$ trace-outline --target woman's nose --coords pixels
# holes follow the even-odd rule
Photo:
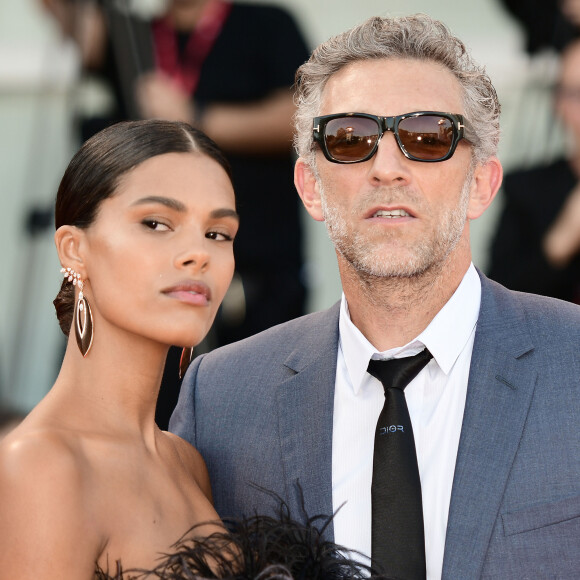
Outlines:
[[[188,269],[202,272],[206,270],[209,265],[210,260],[210,256],[205,246],[205,237],[203,241],[191,242],[189,246],[181,252],[180,252],[176,258],[176,267],[182,269]]]

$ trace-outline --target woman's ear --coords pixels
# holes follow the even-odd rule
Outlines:
[[[86,279],[86,271],[82,248],[85,235],[83,230],[75,226],[65,225],[58,228],[54,238],[57,251],[61,265],[66,268],[69,267],[75,270],[80,275],[82,279]]]
[[[496,157],[492,157],[482,165],[478,165],[475,170],[472,180],[470,198],[467,217],[470,219],[476,219],[482,215],[491,204],[499,189],[502,181],[503,173],[502,165]]]
[[[294,177],[295,186],[302,201],[306,209],[313,219],[317,221],[324,221],[318,182],[310,166],[300,157],[296,162],[295,166]]]

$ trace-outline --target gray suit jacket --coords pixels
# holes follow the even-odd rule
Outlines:
[[[443,578],[455,580],[481,578],[580,578],[580,307],[537,296],[511,292],[482,276],[482,300],[470,370],[467,397],[453,485],[444,555]],[[251,483],[284,497],[294,516],[332,514],[332,415],[337,352],[339,304],[326,311],[306,316],[196,359],[186,376],[169,429],[196,445],[208,464],[217,511],[223,516],[268,512],[277,504],[273,498]],[[326,532],[332,538],[332,526]]]

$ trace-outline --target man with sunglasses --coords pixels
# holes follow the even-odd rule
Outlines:
[[[328,311],[312,314],[197,359],[186,377],[170,428],[197,446],[208,464],[217,509],[222,517],[270,510],[276,504],[263,489],[283,497],[294,515],[337,514],[324,534],[338,543],[375,559],[390,577],[402,578],[573,578],[580,569],[580,382],[579,378],[580,308],[537,296],[514,293],[486,279],[471,263],[469,220],[479,217],[490,205],[500,186],[503,171],[496,155],[499,133],[499,104],[491,81],[444,25],[423,15],[398,18],[374,18],[322,44],[299,70],[295,182],[306,209],[315,220],[324,221],[336,250],[344,298]],[[406,407],[414,436],[413,456],[382,465],[374,455],[384,435],[392,440],[409,429],[395,421],[381,427],[384,407]],[[419,353],[424,362],[412,372],[403,396],[390,403],[389,386],[375,377],[376,359],[397,359],[397,366]],[[419,479],[418,497],[409,504],[406,483],[385,512],[378,486],[388,487],[408,466],[413,463]],[[410,524],[399,510],[421,518],[419,533],[408,542]]]

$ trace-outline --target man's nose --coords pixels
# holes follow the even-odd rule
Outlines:
[[[405,157],[399,146],[393,133],[385,131],[378,145],[377,151],[371,160],[371,164],[369,177],[374,183],[403,185],[410,181],[409,164],[413,163]]]

